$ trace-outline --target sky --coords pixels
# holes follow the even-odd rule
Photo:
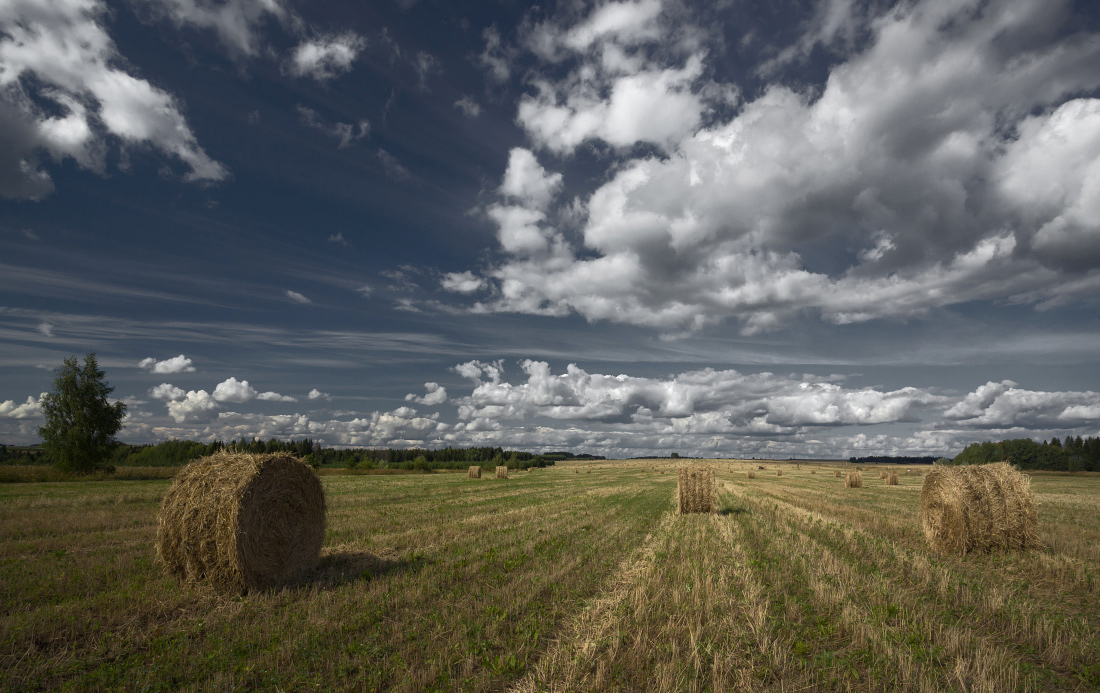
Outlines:
[[[974,441],[1100,434],[1100,6],[1088,0],[728,1],[518,2],[215,0],[0,0],[0,443],[33,444],[43,420],[40,401],[65,357],[93,352],[127,410],[123,442],[309,437],[329,446],[397,447],[494,446],[533,451],[567,450],[611,457],[666,455],[843,458],[877,454],[953,456]]]

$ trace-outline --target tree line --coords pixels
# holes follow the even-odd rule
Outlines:
[[[874,456],[856,457],[854,456],[849,458],[849,462],[855,464],[908,464],[912,465],[925,464],[933,464],[939,458],[932,456]]]
[[[1066,471],[1100,471],[1100,438],[1071,436],[1062,440],[1056,437],[1048,441],[1036,442],[1028,438],[1005,440],[998,442],[987,441],[969,445],[953,459],[953,464],[981,464],[1006,460],[1023,469]]]

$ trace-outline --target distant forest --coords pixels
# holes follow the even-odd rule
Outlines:
[[[407,470],[463,469],[476,464],[488,468],[505,465],[512,469],[548,466],[565,459],[605,459],[601,457],[564,451],[540,454],[507,450],[500,447],[442,448],[438,450],[416,449],[346,449],[324,448],[320,443],[307,438],[286,441],[243,439],[205,443],[182,440],[170,440],[157,444],[136,445],[122,444],[117,446],[110,463],[115,466],[181,466],[195,459],[223,450],[258,453],[269,452],[291,452],[315,467],[345,467],[351,469],[402,469]],[[7,446],[0,444],[0,464],[47,464],[43,452],[35,446]]]
[[[1063,441],[1056,437],[1047,442],[1035,442],[1028,438],[992,442],[988,441],[967,446],[954,460],[954,464],[980,464],[1005,460],[1023,469],[1071,471],[1100,471],[1100,438],[1083,438],[1078,437],[1068,437]]]

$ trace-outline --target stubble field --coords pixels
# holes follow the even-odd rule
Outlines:
[[[676,516],[676,466],[663,460],[560,465],[499,479],[458,474],[322,477],[328,502],[328,530],[320,566],[305,584],[273,592],[228,597],[176,584],[155,560],[156,515],[167,479],[0,484],[0,684],[5,690],[72,689],[180,690],[187,689],[520,690],[1091,690],[1100,687],[1100,476],[1037,475],[1033,478],[1044,550],[962,558],[941,556],[928,548],[918,525],[921,476],[902,474],[894,487],[865,467],[863,488],[846,488],[827,466],[692,461],[717,470],[718,514]]]

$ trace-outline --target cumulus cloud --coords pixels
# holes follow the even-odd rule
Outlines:
[[[546,362],[526,360],[520,365],[528,377],[525,383],[512,384],[503,379],[503,364],[472,361],[456,366],[455,371],[476,386],[470,396],[455,398],[461,420],[497,419],[523,419],[534,416],[563,420],[632,424],[644,427],[658,424],[684,432],[704,432],[749,435],[789,435],[802,427],[881,424],[915,420],[917,409],[943,401],[940,397],[916,387],[884,392],[874,388],[850,389],[822,378],[796,378],[769,373],[743,374],[735,370],[704,370],[686,372],[667,379],[591,374],[571,363],[563,374],[554,375]]]
[[[503,195],[535,209],[545,209],[561,188],[563,176],[559,173],[549,174],[538,162],[531,150],[516,147],[510,150],[508,165],[499,191]]]
[[[216,386],[212,396],[215,401],[222,402],[244,403],[255,399],[263,401],[288,402],[297,402],[295,398],[271,391],[259,393],[251,386],[247,380],[238,381],[235,377],[231,377]]]
[[[167,402],[168,415],[178,423],[208,420],[214,418],[214,413],[218,408],[218,402],[208,393],[204,390],[192,391],[187,392],[182,398]]]
[[[1100,393],[1089,391],[1063,391],[1057,392],[1035,391],[1019,388],[1016,383],[1006,380],[998,383],[989,382],[969,393],[960,401],[945,411],[943,416],[946,424],[965,428],[998,429],[1022,428],[1027,429],[1055,429],[1073,426],[1100,424]]]
[[[118,67],[125,62],[104,27],[105,4],[98,0],[11,0],[0,15],[0,191],[6,197],[40,199],[53,191],[52,181],[39,154],[45,151],[53,161],[72,159],[79,167],[103,173],[110,135],[125,146],[148,145],[182,162],[188,169],[185,180],[218,181],[228,176],[226,169],[203,151],[188,125],[175,97]],[[49,110],[38,104],[49,102]]]
[[[37,400],[29,395],[24,403],[19,404],[12,400],[0,402],[0,417],[4,417],[18,419],[23,419],[35,417],[42,415],[42,409],[41,404],[42,400],[48,393],[42,392]]]
[[[305,106],[297,105],[300,120],[303,124],[320,131],[338,140],[337,149],[345,149],[358,141],[369,136],[371,130],[369,121],[361,118],[356,124],[337,122],[330,124],[325,123],[317,112]]]
[[[308,400],[331,400],[331,396],[327,393],[321,391],[315,388],[308,393]]]
[[[186,372],[193,372],[197,369],[192,365],[192,360],[181,354],[177,356],[166,360],[159,361],[152,357],[145,358],[138,363],[139,367],[156,374],[174,374]]]
[[[1044,3],[1004,0],[981,12],[977,0],[960,3],[926,0],[864,16],[839,6],[818,15],[805,40],[847,46],[848,36],[863,35],[858,49],[840,57],[819,91],[803,92],[773,82],[728,118],[708,117],[726,87],[708,78],[705,47],[687,41],[680,53],[645,49],[657,37],[666,45],[677,20],[648,3],[609,3],[570,27],[548,25],[532,31],[528,47],[544,60],[568,66],[562,78],[534,77],[516,116],[536,147],[567,156],[586,143],[601,143],[622,152],[641,142],[662,148],[666,155],[613,161],[606,180],[582,200],[579,240],[568,240],[549,223],[563,210],[508,198],[487,208],[506,258],[482,276],[495,288],[495,298],[473,305],[474,310],[581,316],[677,331],[738,319],[747,334],[773,329],[809,312],[838,325],[891,317],[908,318],[959,302],[1003,300],[1049,306],[1095,291],[1100,253],[1100,163],[1100,100],[1080,97],[1100,86],[1100,34],[1065,34],[1074,11],[1068,0]],[[848,249],[840,256],[820,257],[824,246]]]
[[[175,401],[184,398],[187,393],[182,389],[168,383],[163,383],[154,387],[149,390],[149,395],[154,399],[166,401]]]
[[[441,279],[440,284],[445,290],[458,293],[472,293],[484,288],[487,282],[469,271],[454,273],[447,273]]]
[[[411,393],[406,395],[406,401],[413,401],[419,404],[432,406],[442,404],[446,402],[448,398],[446,389],[435,382],[428,382],[424,384],[427,393],[421,397]]]
[[[293,51],[289,59],[288,70],[292,75],[299,77],[310,77],[319,81],[326,81],[350,70],[353,63],[366,44],[364,39],[353,32],[346,32],[342,34],[325,36],[301,42]]]

